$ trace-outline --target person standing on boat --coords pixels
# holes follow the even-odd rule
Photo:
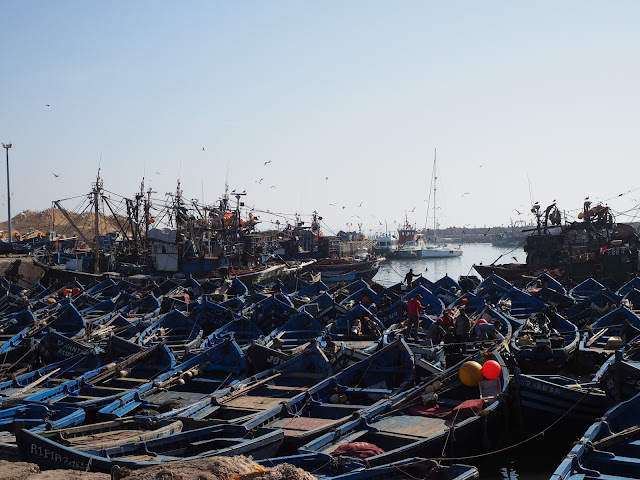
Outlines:
[[[412,287],[413,278],[421,276],[421,274],[414,274],[412,269],[411,267],[409,271],[406,275],[403,281],[404,282],[406,282],[408,288],[411,289]]]
[[[421,293],[417,295],[409,300],[407,308],[408,314],[408,337],[412,337],[418,340],[419,326],[419,317],[420,311],[427,308],[421,304],[420,300],[422,297]]]
[[[454,321],[454,326],[455,342],[458,344],[460,353],[466,353],[467,346],[466,342],[467,342],[469,336],[470,324],[470,320],[466,313],[465,308],[465,303],[461,303],[458,307],[459,312]]]

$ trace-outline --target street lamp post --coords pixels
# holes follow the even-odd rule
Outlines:
[[[6,159],[7,181],[7,195],[8,217],[8,226],[9,242],[12,243],[12,228],[11,209],[11,205],[10,207],[11,201],[10,183],[9,168],[9,154],[8,152],[12,145],[11,143],[5,144],[1,144],[6,151]]]

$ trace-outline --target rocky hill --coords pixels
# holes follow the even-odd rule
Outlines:
[[[54,231],[60,237],[68,237],[77,236],[76,232],[60,210],[52,208],[41,211],[35,211],[27,210],[15,215],[12,219],[12,228],[15,241],[29,236],[40,237],[46,237],[50,231]],[[93,214],[88,212],[80,214],[69,212],[69,216],[82,232],[90,238],[93,237],[94,227],[94,218]],[[101,215],[99,219],[99,227],[101,235],[118,230],[119,228],[113,217]],[[0,222],[0,239],[6,241],[8,234],[8,221]],[[121,223],[125,219],[120,219]]]

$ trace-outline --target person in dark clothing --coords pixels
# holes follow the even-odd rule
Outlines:
[[[470,325],[470,320],[466,313],[464,304],[458,307],[459,313],[455,319],[454,324],[455,341],[459,346],[461,352],[466,354],[466,350],[467,346],[466,343],[468,339],[469,335]]]
[[[406,275],[403,281],[404,282],[406,283],[408,288],[412,288],[412,284],[414,277],[418,277],[422,275],[420,274],[414,274],[412,267]]]

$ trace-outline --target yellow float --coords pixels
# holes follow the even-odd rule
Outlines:
[[[466,361],[460,368],[459,373],[459,377],[462,383],[467,386],[473,387],[478,385],[484,378],[482,371],[482,365],[475,361]]]

